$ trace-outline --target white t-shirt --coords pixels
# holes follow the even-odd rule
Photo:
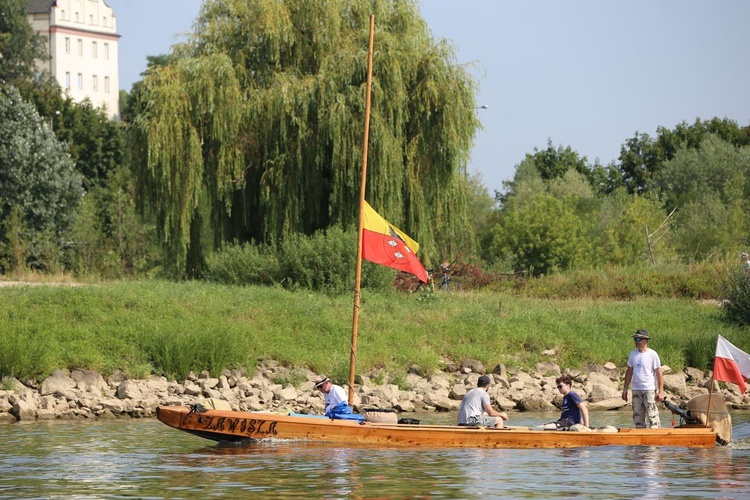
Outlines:
[[[347,396],[345,390],[340,386],[331,383],[331,387],[328,393],[324,395],[325,409],[325,413],[327,413],[334,407],[339,403],[343,401],[347,401]]]
[[[655,371],[661,367],[660,359],[657,353],[653,349],[647,348],[645,352],[641,352],[635,349],[630,353],[627,364],[633,369],[633,373],[631,381],[632,390],[657,390],[656,383]]]

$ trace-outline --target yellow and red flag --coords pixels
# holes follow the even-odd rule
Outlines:
[[[403,232],[382,218],[365,200],[363,208],[363,236],[362,257],[375,263],[407,272],[415,275],[423,282],[428,282],[428,274],[416,255],[420,245]]]

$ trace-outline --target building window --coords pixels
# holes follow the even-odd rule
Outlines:
[[[76,12],[75,15],[75,22],[80,22],[80,17],[79,12]]]
[[[94,23],[94,19],[93,15],[90,15],[89,22],[92,26]]]
[[[67,37],[65,39],[65,52],[66,54],[70,54],[70,39],[71,38]]]
[[[93,58],[97,58],[97,43],[96,41],[92,41],[92,56]]]
[[[104,58],[108,60],[109,58],[109,45],[108,43],[104,43]]]
[[[82,73],[78,73],[77,76],[78,85],[78,89],[81,90],[83,89],[83,78]]]
[[[105,92],[108,93],[110,92],[110,80],[108,76],[105,76],[104,81],[105,88]]]
[[[92,88],[94,92],[97,92],[98,90],[98,79],[97,75],[93,75],[92,82]]]
[[[107,16],[103,17],[103,26],[106,27],[107,27],[107,17],[105,17]]]
[[[61,10],[61,20],[65,20],[65,10],[63,10],[65,9]]]
[[[70,72],[66,72],[65,75],[65,89],[68,91],[70,91],[70,87],[71,83],[70,78],[71,80]]]
[[[82,39],[78,39],[77,41],[78,49],[78,55],[81,56],[83,55],[83,44]]]

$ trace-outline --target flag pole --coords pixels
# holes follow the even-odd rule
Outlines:
[[[711,402],[714,386],[714,371],[716,370],[712,370],[712,374],[709,391],[709,395],[706,416],[706,427],[710,427],[709,418],[710,414]]]
[[[359,198],[357,250],[355,270],[354,299],[349,376],[348,403],[352,406],[354,397],[354,381],[356,369],[356,359],[358,328],[358,322],[361,298],[360,286],[361,282],[361,271],[363,240],[363,210],[365,198],[369,134],[372,80],[372,70],[374,35],[374,14],[370,15],[370,21],[366,98],[364,132],[360,194]]]
[[[706,424],[705,422],[706,427],[710,427],[709,422],[711,403],[714,386],[716,366],[716,359],[719,347],[719,338],[717,338],[717,344],[714,362],[711,373],[711,378],[709,390],[709,395],[706,416]]]

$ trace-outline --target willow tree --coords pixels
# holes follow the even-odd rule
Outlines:
[[[139,174],[141,196],[154,208],[174,262],[190,271],[200,257],[195,249],[210,238],[204,231],[210,227],[213,246],[227,240],[274,242],[296,233],[311,233],[337,223],[350,228],[356,221],[361,164],[370,13],[375,14],[376,24],[367,190],[367,199],[383,216],[419,240],[429,259],[443,259],[473,244],[466,215],[466,166],[478,122],[474,111],[476,84],[465,66],[456,64],[454,48],[444,40],[435,42],[414,0],[206,0],[188,42],[175,48],[166,67],[153,67],[142,83],[143,110],[134,122],[140,161]]]

